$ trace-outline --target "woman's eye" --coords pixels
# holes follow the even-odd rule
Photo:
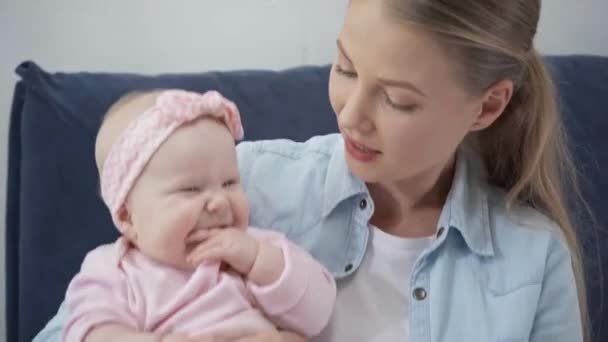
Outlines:
[[[181,189],[181,192],[194,193],[199,192],[200,189],[197,187],[192,186],[190,187],[185,187]]]
[[[346,77],[350,78],[354,78],[358,75],[356,73],[352,71],[348,71],[336,64],[334,68],[336,72],[337,73]]]
[[[384,97],[387,104],[393,108],[400,111],[407,112],[412,112],[418,109],[418,105],[412,104],[404,105],[398,104],[391,100],[389,96],[386,94],[384,94]]]

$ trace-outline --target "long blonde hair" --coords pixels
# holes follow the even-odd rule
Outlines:
[[[513,96],[505,111],[493,125],[475,136],[491,183],[508,190],[508,206],[518,203],[529,205],[540,211],[557,223],[561,230],[571,254],[579,297],[581,321],[584,329],[585,341],[589,339],[589,322],[581,251],[566,198],[566,191],[580,194],[577,186],[576,173],[568,148],[556,99],[554,84],[533,43],[540,14],[541,0],[386,0],[387,12],[392,16],[406,21],[432,34],[450,56],[456,60],[465,84],[473,93],[481,93],[500,80],[508,79],[513,81],[515,87]]]

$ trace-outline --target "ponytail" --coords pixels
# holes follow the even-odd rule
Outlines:
[[[571,253],[573,269],[576,277],[578,292],[581,318],[587,341],[588,337],[588,313],[581,250],[571,218],[566,193],[577,195],[582,200],[577,184],[575,167],[568,148],[565,134],[557,104],[555,87],[548,71],[538,53],[533,48],[529,53],[521,79],[516,85],[513,96],[506,110],[493,125],[479,133],[477,142],[491,183],[508,190],[508,205],[519,204],[529,205],[541,212],[557,223]]]

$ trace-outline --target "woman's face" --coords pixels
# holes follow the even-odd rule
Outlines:
[[[387,15],[381,1],[373,0],[352,0],[349,6],[343,27],[339,35],[337,57],[331,71],[329,89],[331,104],[337,116],[339,128],[345,140],[346,158],[351,171],[365,182],[372,183],[394,182],[411,179],[430,171],[441,171],[451,159],[457,147],[470,130],[475,128],[482,108],[482,100],[469,94],[459,80],[454,62],[446,55],[429,35]]]

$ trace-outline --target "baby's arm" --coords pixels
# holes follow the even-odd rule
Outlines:
[[[190,237],[190,243],[200,243],[191,253],[189,257],[190,262],[195,265],[205,261],[217,261],[226,263],[233,269],[247,278],[247,284],[260,307],[273,321],[278,327],[310,337],[318,334],[328,322],[333,309],[336,293],[336,287],[332,276],[306,252],[287,240],[284,236],[278,233],[251,228],[247,232],[234,228],[222,228],[224,229],[202,230]]]
[[[258,246],[258,250],[251,269],[247,275],[247,278],[250,282],[259,286],[267,286],[279,280],[285,268],[285,262],[282,249],[278,246],[264,239],[260,239]]]
[[[329,321],[333,310],[336,296],[336,286],[332,275],[306,252],[289,241],[281,234],[251,229],[250,232],[260,240],[259,251],[248,278],[248,285],[262,310],[281,328],[299,333],[309,337],[319,334]]]
[[[153,341],[150,336],[146,339],[142,336],[136,338],[132,332],[137,331],[138,324],[128,305],[126,280],[116,261],[118,246],[114,244],[101,246],[91,252],[86,256],[79,273],[72,279],[66,294],[66,302],[70,316],[64,332],[63,340],[67,342],[96,341],[118,341],[122,340],[137,341]]]

